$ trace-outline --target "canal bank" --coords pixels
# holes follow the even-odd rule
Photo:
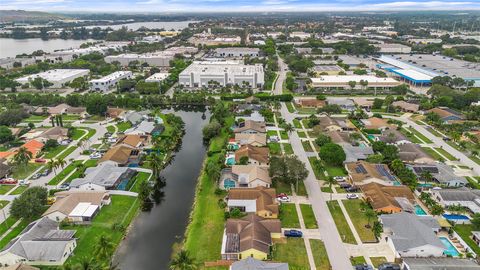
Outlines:
[[[150,270],[167,269],[172,253],[172,246],[176,243],[182,241],[193,201],[198,176],[201,172],[203,160],[205,156],[206,150],[202,140],[202,128],[208,121],[210,115],[201,112],[185,111],[176,111],[175,115],[180,116],[185,124],[185,134],[182,140],[182,144],[174,155],[173,159],[161,174],[166,184],[161,191],[159,203],[149,212],[143,212],[138,215],[125,239],[118,248],[114,262],[122,269],[135,269]]]

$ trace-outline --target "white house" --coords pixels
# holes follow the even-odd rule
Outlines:
[[[130,71],[117,71],[101,78],[92,80],[88,83],[90,83],[90,89],[93,90],[98,91],[105,92],[112,88],[116,86],[120,80],[125,79],[130,79],[133,77],[133,73]]]

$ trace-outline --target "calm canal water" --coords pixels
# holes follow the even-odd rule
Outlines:
[[[17,55],[25,53],[29,54],[37,50],[42,50],[46,52],[52,52],[56,50],[64,49],[77,48],[82,44],[94,40],[78,40],[68,39],[70,40],[57,39],[43,40],[39,38],[23,39],[0,38],[0,58],[10,57],[14,57]]]
[[[115,257],[116,262],[121,270],[166,270],[171,257],[173,244],[182,240],[187,224],[189,215],[193,201],[197,179],[199,175],[206,150],[202,140],[202,128],[208,121],[209,116],[206,112],[206,119],[202,119],[202,112],[196,112],[176,111],[176,115],[181,116],[185,124],[185,134],[183,138],[181,148],[176,154],[171,164],[166,167],[161,174],[166,179],[166,185],[163,189],[164,195],[162,202],[154,207],[150,212],[142,212],[135,220],[132,228],[127,237],[120,246]]]

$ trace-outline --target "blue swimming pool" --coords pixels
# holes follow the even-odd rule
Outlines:
[[[375,140],[376,137],[374,135],[368,134],[367,137],[368,139]]]
[[[226,160],[226,164],[229,165],[235,165],[235,158],[233,157],[228,157]]]
[[[444,252],[445,255],[454,257],[458,257],[460,254],[453,244],[445,237],[439,237],[439,238],[442,243],[446,248]]]
[[[457,220],[461,220],[466,221],[464,220],[469,220],[469,217],[464,215],[447,214],[443,214],[443,217],[448,220],[453,220],[453,221]]]
[[[427,215],[426,211],[420,206],[418,205],[416,205],[414,206],[415,214],[420,216],[423,215]]]

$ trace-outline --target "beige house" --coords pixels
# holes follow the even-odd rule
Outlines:
[[[236,133],[235,136],[235,142],[241,146],[249,144],[250,145],[257,147],[263,147],[267,145],[266,133],[256,133],[252,134],[248,133]]]
[[[396,101],[392,103],[392,106],[399,108],[401,111],[405,112],[414,113],[418,112],[419,108],[419,104],[409,103],[405,101]]]
[[[246,120],[246,121],[240,124],[238,128],[234,129],[234,133],[245,133],[249,134],[258,133],[266,133],[266,127],[265,123],[261,122],[258,122],[250,120]]]
[[[268,188],[272,185],[272,181],[269,175],[268,166],[246,165],[234,165],[230,168],[222,169],[222,174],[220,179],[219,186],[222,189],[228,189],[242,187],[255,188],[260,186]]]
[[[345,167],[348,173],[349,177],[349,181],[354,185],[362,185],[374,182],[385,185],[392,185],[398,183],[398,182],[394,175],[390,171],[387,165],[383,164],[375,164],[364,161],[353,162],[345,163]]]
[[[276,193],[275,189],[271,188],[265,188],[260,186],[255,188],[233,188],[229,190],[227,197],[227,206],[230,210],[234,208],[240,209],[243,212],[250,213],[254,213],[259,216],[265,218],[277,218],[279,213],[279,205],[276,199]]]
[[[269,165],[269,149],[266,147],[257,147],[250,145],[245,145],[241,147],[235,152],[235,160],[237,164],[241,161],[242,157],[248,157],[248,164],[257,165]]]

